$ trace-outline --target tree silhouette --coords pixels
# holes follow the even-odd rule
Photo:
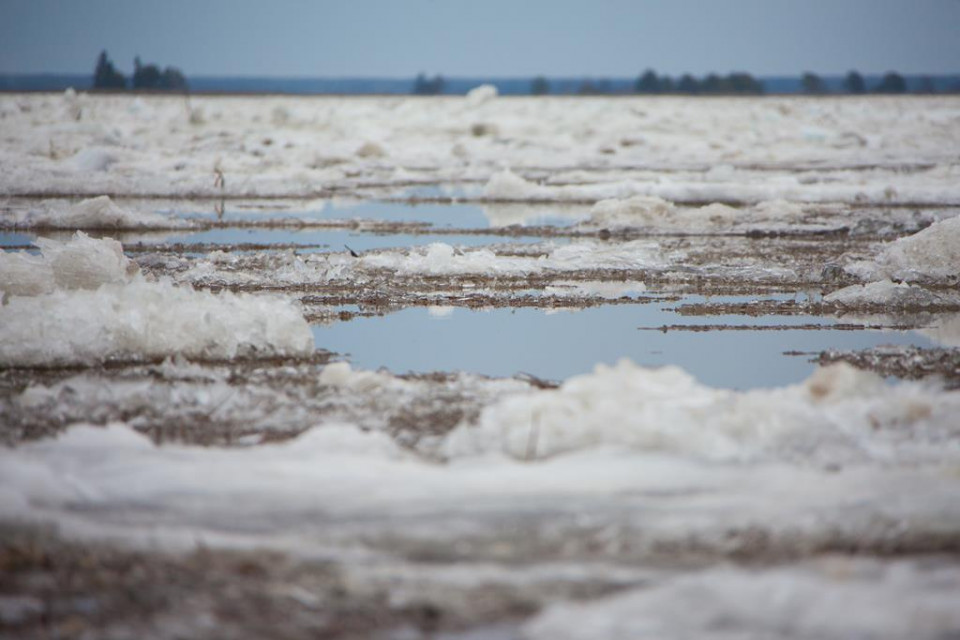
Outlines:
[[[154,64],[143,65],[139,56],[134,58],[134,72],[132,76],[131,83],[133,89],[143,89],[152,90],[158,88],[161,74],[159,68]]]
[[[855,71],[850,71],[847,75],[844,82],[844,87],[846,91],[852,94],[862,94],[866,92],[866,84],[861,74]]]
[[[165,90],[178,91],[184,91],[188,89],[188,84],[184,75],[180,70],[174,67],[166,67],[160,76],[158,88]]]
[[[691,74],[685,74],[680,79],[677,85],[677,91],[686,94],[696,94],[700,92],[700,84]]]
[[[432,79],[428,79],[425,74],[421,73],[415,78],[413,89],[413,93],[417,95],[437,95],[442,93],[446,83],[441,75],[435,75]]]
[[[801,82],[804,94],[819,95],[827,92],[825,84],[821,77],[811,72],[804,72]]]
[[[936,87],[933,80],[930,76],[922,76],[916,89],[916,93],[925,94],[933,94],[937,92]]]
[[[764,92],[763,84],[748,73],[740,72],[730,74],[725,80],[725,84],[729,87],[725,90],[735,93],[752,94],[760,95]]]
[[[659,93],[661,89],[660,81],[656,73],[652,70],[647,69],[635,82],[635,91],[638,93],[652,94],[653,93]]]
[[[118,72],[109,58],[107,53],[104,49],[100,54],[98,58],[93,76],[93,89],[122,89],[126,87],[126,80],[122,74]]]
[[[701,83],[701,91],[705,93],[720,93],[725,91],[725,85],[717,74],[710,74],[705,77]]]
[[[883,76],[879,85],[875,88],[875,92],[889,94],[901,94],[906,92],[906,83],[904,77],[895,72],[889,72]]]
[[[547,79],[543,76],[536,76],[531,82],[530,93],[533,95],[546,95],[550,93],[550,85]]]

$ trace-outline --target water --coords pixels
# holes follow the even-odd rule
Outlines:
[[[657,303],[593,307],[577,311],[507,308],[480,311],[458,308],[411,308],[380,317],[360,317],[351,321],[313,327],[317,346],[344,354],[355,367],[370,369],[385,367],[395,373],[461,370],[491,376],[510,376],[523,372],[554,381],[591,371],[596,363],[612,364],[625,357],[646,366],[679,365],[706,385],[737,389],[780,386],[800,382],[809,376],[815,366],[807,356],[784,355],[788,352],[816,353],[826,349],[862,349],[886,344],[932,346],[930,339],[909,331],[877,330],[820,330],[648,331],[639,328],[678,324],[694,325],[713,324],[781,326],[820,324],[829,327],[833,321],[806,317],[775,317],[719,316],[692,319],[680,316]]]
[[[381,201],[352,202],[348,201],[325,201],[306,208],[281,208],[253,210],[240,203],[226,203],[219,214],[214,205],[208,210],[192,210],[162,209],[157,212],[183,218],[203,221],[242,222],[264,222],[280,219],[319,220],[367,220],[396,223],[420,223],[440,228],[477,229],[495,228],[514,225],[525,226],[567,226],[588,215],[589,207],[556,204],[522,205],[489,204],[482,206],[473,204],[445,203],[416,203]],[[406,189],[403,197],[450,197],[435,187]]]
[[[482,246],[505,241],[503,237],[484,235],[460,234],[378,234],[370,232],[320,229],[306,230],[228,228],[193,233],[172,235],[164,240],[169,243],[198,244],[220,244],[224,245],[250,243],[257,244],[295,244],[312,245],[304,248],[301,252],[326,251],[343,252],[345,245],[358,252],[373,250],[426,245],[439,242],[457,246]],[[510,238],[510,242],[531,243],[538,242],[542,239],[534,236]]]

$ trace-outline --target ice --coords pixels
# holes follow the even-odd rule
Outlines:
[[[50,292],[55,288],[68,289],[94,289],[103,284],[125,282],[138,271],[137,265],[125,257],[120,243],[110,238],[94,239],[79,230],[69,242],[62,242],[41,237],[35,242],[42,252],[39,258],[22,252],[0,254],[0,290],[13,295],[37,295]]]
[[[567,379],[558,390],[507,398],[485,409],[477,426],[461,426],[445,440],[443,452],[452,457],[498,451],[518,459],[547,458],[579,450],[614,445],[640,451],[680,454],[713,461],[792,460],[821,464],[859,460],[940,457],[938,441],[960,435],[955,417],[960,411],[960,394],[940,394],[935,390],[906,384],[887,389],[879,377],[844,364],[820,369],[802,385],[773,390],[757,390],[739,393],[705,387],[679,368],[646,369],[624,360],[613,367],[598,365],[593,373]],[[912,431],[908,442],[900,441],[903,428]],[[953,446],[951,455],[960,454]]]
[[[623,199],[612,199],[602,200],[593,205],[588,218],[581,225],[587,227],[648,227],[674,230],[690,233],[728,230],[738,226],[743,227],[770,226],[785,227],[791,224],[796,225],[809,208],[797,203],[780,200],[760,202],[750,207],[736,208],[719,203],[696,207],[678,207],[673,203],[659,197],[642,195]]]
[[[284,298],[198,291],[188,286],[176,286],[169,282],[152,282],[136,279],[125,284],[105,284],[94,290],[57,290],[32,297],[12,297],[0,309],[0,364],[23,366],[81,364],[88,365],[114,358],[151,359],[177,354],[199,359],[224,359],[283,355],[306,356],[314,351],[313,337],[298,308]]]
[[[182,102],[149,96],[78,95],[81,119],[70,114],[66,101],[31,95],[17,96],[17,108],[5,110],[4,129],[9,132],[0,156],[0,193],[37,193],[66,196],[102,194],[168,196],[312,196],[326,188],[352,189],[363,183],[402,185],[410,174],[432,182],[488,181],[507,166],[526,183],[510,199],[593,201],[651,195],[675,202],[757,202],[778,199],[800,202],[905,203],[960,202],[955,157],[960,144],[952,126],[956,108],[948,97],[930,96],[909,101],[866,97],[809,110],[799,97],[771,97],[747,101],[723,98],[706,102],[666,96],[654,103],[640,96],[617,99],[551,97],[491,99],[492,90],[484,88],[462,101],[439,98],[305,98],[191,97],[189,112]],[[355,154],[364,141],[373,141],[390,154],[374,158]],[[211,171],[220,159],[226,185],[215,184]],[[592,184],[557,183],[580,172]],[[500,177],[491,184],[491,199],[500,187],[512,186]],[[904,167],[933,167],[922,171],[902,171]],[[146,112],[154,126],[143,127]]]
[[[78,151],[70,160],[70,164],[75,170],[83,172],[99,172],[106,171],[113,164],[117,161],[115,154],[108,149],[98,148],[89,148]]]
[[[236,449],[190,447],[174,444],[157,447],[122,424],[103,427],[74,426],[57,438],[0,450],[0,516],[59,525],[64,535],[114,536],[153,545],[178,540],[275,548],[307,554],[316,549],[366,549],[440,559],[462,557],[510,563],[560,555],[567,562],[613,561],[634,562],[737,557],[769,558],[806,556],[825,550],[854,548],[867,553],[893,549],[903,553],[953,549],[960,529],[960,481],[955,474],[956,452],[939,441],[933,462],[922,463],[910,454],[910,442],[902,443],[904,452],[883,463],[852,463],[827,467],[778,462],[706,462],[695,455],[637,451],[623,444],[581,450],[534,462],[519,461],[488,451],[439,464],[396,445],[387,435],[329,421],[288,442]],[[868,395],[858,410],[879,418],[882,432],[889,413],[904,413],[904,407],[880,406]],[[894,426],[907,441],[922,421],[902,419]],[[755,416],[760,423],[777,432],[777,418],[790,409]],[[773,406],[797,404],[788,394]],[[843,425],[833,422],[822,427],[843,432]]]
[[[545,196],[547,190],[540,186],[529,182],[508,169],[505,169],[492,175],[484,188],[484,197],[493,200],[520,200],[537,199]]]
[[[209,359],[226,359],[239,356],[306,355],[313,351],[313,337],[298,308],[286,299],[226,293],[218,295],[165,281],[149,282],[139,275],[137,265],[124,256],[121,244],[114,239],[94,239],[79,231],[67,242],[38,238],[41,256],[0,253],[0,284],[7,297],[0,309],[0,364],[21,366],[77,364],[91,364],[113,358],[153,358],[176,354]]]
[[[35,256],[23,251],[9,252],[0,252],[0,292],[10,295],[37,295],[50,292],[55,287],[52,266],[41,256]]]
[[[136,211],[119,207],[107,196],[100,196],[69,205],[56,203],[44,204],[42,208],[31,210],[15,215],[12,221],[13,226],[23,228],[105,229],[168,229],[185,228],[191,226],[190,222],[147,211]]]
[[[921,280],[929,280],[955,282],[960,278],[960,216],[935,222],[927,228],[913,235],[895,240],[884,247],[876,258],[876,264],[880,271],[890,277],[908,281]]]
[[[494,85],[484,84],[473,88],[466,94],[465,101],[468,106],[473,107],[489,102],[498,96],[498,90]]]
[[[943,292],[934,292],[919,286],[903,282],[895,283],[890,280],[881,280],[862,285],[852,285],[833,292],[823,297],[824,302],[833,303],[847,307],[884,305],[888,308],[905,307],[926,307],[945,304],[960,304],[960,299],[957,295]]]
[[[591,208],[589,218],[586,222],[592,226],[626,227],[631,226],[642,226],[667,222],[676,215],[676,207],[671,203],[656,197],[636,196],[624,200],[610,199],[599,201]]]
[[[806,566],[757,570],[728,567],[696,572],[653,587],[636,589],[588,603],[557,604],[547,609],[524,627],[524,637],[533,640],[594,640],[598,638],[623,638],[667,640],[803,639],[842,640],[853,638],[875,640],[911,638],[937,640],[954,636],[960,629],[960,608],[955,600],[960,584],[956,571],[902,561],[886,566],[871,561],[831,557]]]

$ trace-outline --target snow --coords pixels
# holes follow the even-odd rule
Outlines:
[[[79,231],[67,242],[39,238],[40,257],[22,253],[0,253],[0,288],[8,296],[0,310],[0,364],[30,366],[40,365],[91,364],[113,358],[153,358],[176,354],[205,359],[224,359],[238,356],[307,355],[313,351],[313,337],[298,308],[286,299],[226,293],[218,295],[165,281],[149,282],[139,275],[137,265],[124,256],[121,244],[114,239],[94,239]]]
[[[71,164],[74,169],[79,172],[102,172],[108,170],[117,160],[115,154],[108,149],[98,148],[88,148],[78,151],[71,160]]]
[[[177,229],[191,226],[188,221],[146,211],[136,211],[119,207],[107,196],[98,196],[70,205],[55,203],[45,203],[38,209],[14,213],[10,225],[19,228],[107,229]]]
[[[639,451],[688,455],[709,461],[792,460],[816,464],[909,457],[936,458],[947,453],[940,450],[940,438],[955,439],[960,433],[955,417],[960,410],[960,396],[909,385],[887,388],[876,375],[841,364],[819,370],[802,385],[779,389],[739,393],[705,387],[679,368],[646,369],[624,359],[613,367],[598,365],[593,373],[567,379],[558,390],[510,397],[485,409],[477,426],[461,426],[445,440],[443,452],[452,457],[498,451],[518,459],[547,458],[574,451],[613,445]],[[900,442],[899,429],[911,429],[910,443]],[[960,454],[955,447],[950,455]]]
[[[125,257],[120,243],[110,238],[94,239],[79,230],[69,242],[62,242],[40,237],[36,242],[41,252],[40,258],[24,252],[0,252],[0,291],[15,295],[37,295],[51,292],[54,288],[69,289],[94,289],[103,284],[124,282],[138,270],[137,265]]]
[[[959,202],[955,101],[943,96],[892,98],[869,96],[813,105],[798,97],[722,98],[700,101],[664,96],[653,102],[645,98],[495,97],[492,88],[480,87],[463,100],[416,97],[284,97],[192,96],[189,104],[159,96],[89,95],[55,99],[42,95],[7,95],[2,100],[4,147],[0,153],[0,194],[163,196],[314,196],[332,187],[344,192],[370,184],[402,186],[411,182],[489,183],[487,199],[586,201],[647,196],[685,203],[788,201],[890,204]],[[357,154],[367,141],[390,153]],[[221,188],[212,175],[218,162],[227,181]]]
[[[944,292],[936,293],[922,287],[903,282],[895,283],[890,280],[881,280],[862,285],[852,285],[833,292],[823,297],[825,302],[852,307],[874,305],[883,305],[889,308],[904,307],[926,307],[943,304],[960,304],[960,299],[957,295]]]
[[[304,357],[314,351],[313,337],[298,308],[284,298],[198,291],[188,286],[176,286],[167,281],[151,282],[136,278],[124,284],[105,284],[94,290],[58,290],[31,297],[11,297],[0,309],[0,364],[23,366],[81,364],[90,365],[110,359],[152,359],[178,354],[191,358],[208,359],[286,355]]]
[[[960,216],[935,222],[927,228],[913,235],[895,240],[884,247],[876,258],[876,263],[880,272],[895,278],[908,281],[921,280],[939,280],[956,281],[960,276]]]
[[[519,461],[490,452],[460,457],[441,465],[400,447],[384,433],[328,421],[285,443],[235,449],[212,449],[169,444],[159,447],[122,424],[100,427],[74,426],[56,439],[24,444],[14,450],[0,448],[0,511],[6,519],[57,523],[65,535],[115,536],[155,545],[178,540],[237,543],[309,554],[319,549],[423,552],[442,558],[470,544],[475,557],[509,561],[540,557],[562,542],[566,561],[583,562],[599,558],[624,562],[718,558],[733,554],[795,556],[832,548],[855,548],[868,552],[894,547],[902,552],[935,550],[960,534],[960,482],[953,470],[957,452],[941,445],[936,461],[921,463],[904,441],[884,463],[862,462],[821,468],[802,463],[753,461],[703,462],[696,444],[680,455],[614,444],[581,449],[536,462]],[[844,393],[859,413],[879,419],[882,431],[894,424],[905,442],[924,419],[903,420],[903,407],[871,401],[885,390],[882,386],[858,406],[854,401],[862,389]],[[757,415],[757,422],[776,431],[779,412]],[[802,410],[805,405],[788,394],[777,403],[791,405],[785,413]],[[937,400],[956,415],[956,400]],[[831,422],[822,426],[843,433],[843,425]],[[136,503],[138,516],[131,516],[129,505]],[[672,416],[662,416],[665,431]],[[695,431],[685,436],[703,440]]]
[[[473,88],[465,95],[465,101],[469,107],[474,107],[479,106],[494,99],[498,96],[498,90],[494,85],[484,84]]]
[[[960,587],[960,580],[954,570],[922,567],[919,563],[900,561],[887,567],[871,561],[830,557],[807,566],[773,569],[765,571],[724,567],[692,573],[650,588],[642,588],[581,604],[558,604],[547,609],[524,627],[524,637],[533,640],[591,640],[603,638],[731,640],[735,638],[764,638],[840,640],[855,638],[878,640],[910,638],[934,640],[951,636],[960,628],[960,609],[956,605],[956,594]]]

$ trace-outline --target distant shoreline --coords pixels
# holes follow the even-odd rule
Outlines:
[[[414,78],[286,78],[227,76],[187,76],[191,96],[226,95],[249,96],[256,95],[413,96]],[[0,93],[61,92],[71,87],[78,91],[91,91],[93,77],[89,74],[0,74]],[[589,95],[619,96],[702,95],[683,93],[639,93],[634,90],[636,78],[570,77],[547,77],[550,89],[546,95],[560,96],[564,95],[575,96],[585,80],[604,83],[605,91]],[[443,95],[463,95],[471,89],[482,84],[494,84],[502,96],[531,95],[532,78],[464,77],[444,78]],[[936,94],[960,92],[960,73],[951,75],[936,75],[904,74],[908,93],[916,93],[924,81],[931,80]],[[764,88],[764,95],[795,95],[804,93],[802,76],[758,76]],[[822,76],[826,95],[849,95],[843,88],[844,76]],[[160,95],[168,92],[150,92],[127,89],[115,93]],[[877,84],[882,76],[870,74],[864,76],[868,86]]]

